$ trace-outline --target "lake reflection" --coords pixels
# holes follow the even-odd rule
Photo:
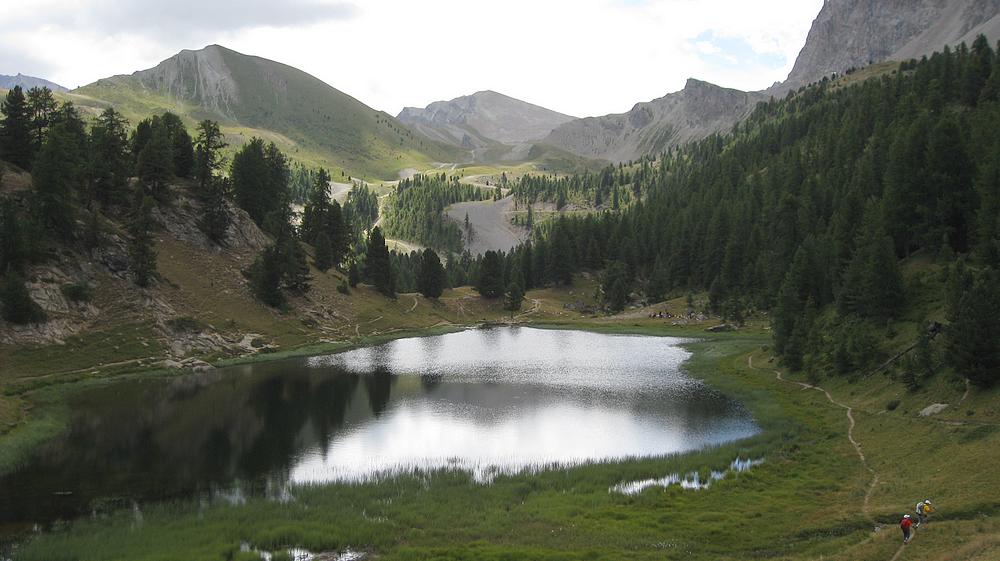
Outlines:
[[[223,369],[208,374],[116,383],[79,396],[68,434],[42,447],[28,466],[0,480],[0,522],[12,523],[45,521],[89,511],[97,502],[143,500],[208,493],[232,498],[235,481],[242,492],[284,494],[288,484],[336,481],[363,481],[416,470],[451,468],[466,471],[482,482],[498,474],[630,457],[660,456],[747,437],[758,430],[742,406],[681,373],[679,365],[688,356],[675,339],[518,328],[465,331],[437,337],[405,339],[341,354]]]

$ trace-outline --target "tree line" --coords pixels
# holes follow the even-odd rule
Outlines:
[[[139,122],[134,130],[118,111],[108,107],[89,124],[71,102],[58,103],[47,88],[33,88],[25,92],[19,86],[9,90],[0,105],[0,158],[32,174],[32,190],[0,195],[0,274],[4,288],[1,300],[5,319],[21,323],[43,319],[41,311],[31,301],[23,279],[28,265],[45,259],[52,247],[62,244],[90,251],[103,243],[110,216],[122,217],[128,234],[129,270],[136,284],[146,287],[156,274],[152,231],[154,206],[171,203],[170,181],[178,177],[196,181],[204,215],[200,223],[212,239],[221,239],[228,224],[227,210],[219,194],[226,192],[228,184],[219,174],[219,150],[224,145],[217,124],[207,120],[197,125],[197,139],[192,139],[180,118],[168,112]]]
[[[790,368],[814,371],[863,371],[881,361],[877,341],[886,337],[887,325],[916,303],[917,288],[905,285],[899,261],[913,255],[954,264],[933,281],[953,290],[949,357],[976,357],[981,369],[963,365],[959,370],[975,382],[987,384],[1000,373],[1000,319],[995,299],[981,297],[994,287],[1000,260],[1000,145],[1000,60],[989,42],[980,36],[970,48],[964,45],[905,63],[894,73],[847,86],[828,80],[764,103],[732,130],[663,155],[640,182],[645,198],[620,212],[562,219],[536,227],[533,251],[561,255],[548,274],[566,279],[579,270],[603,270],[600,295],[609,309],[621,309],[631,294],[642,293],[652,300],[687,290],[708,290],[710,310],[730,319],[757,310],[770,312],[776,349]],[[959,283],[950,271],[960,260],[965,266]],[[990,337],[959,337],[955,334],[979,329]],[[969,298],[974,292],[984,307],[977,310]],[[993,371],[989,381],[975,372]],[[573,179],[559,179],[554,184],[573,184]]]
[[[457,176],[449,177],[444,173],[427,175],[419,174],[399,182],[383,210],[386,233],[392,237],[414,241],[423,245],[446,251],[461,252],[463,245],[461,228],[443,214],[446,207],[457,202],[484,200],[489,196],[480,189],[471,185],[461,184]]]

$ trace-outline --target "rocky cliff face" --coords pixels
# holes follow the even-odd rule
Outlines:
[[[639,103],[628,113],[576,120],[556,128],[543,142],[582,156],[609,160],[614,162],[632,159],[701,138],[730,127],[747,114],[757,102],[816,81],[832,73],[887,60],[904,60],[921,56],[964,41],[969,44],[981,33],[995,42],[1000,36],[1000,0],[827,0],[813,24],[803,47],[786,81],[764,91],[746,93],[690,79],[684,89],[647,103]]]
[[[703,138],[711,133],[727,129],[752,110],[757,102],[765,99],[764,94],[724,88],[690,78],[683,89],[653,101],[640,103],[627,113],[580,119],[565,124],[552,131],[543,141],[578,155],[617,162],[636,158],[644,154],[654,154],[672,146]]]
[[[218,45],[212,45],[199,50],[183,50],[150,69],[103,79],[73,91],[85,100],[99,100],[119,108],[133,122],[168,109],[195,122],[206,118],[219,121],[221,125],[258,129],[236,141],[255,135],[273,140],[288,154],[308,154],[316,159],[310,164],[336,168],[361,176],[395,178],[399,171],[399,161],[420,154],[427,161],[453,161],[459,150],[415,134],[390,116],[374,109],[305,72],[279,62],[240,53]]]
[[[791,73],[779,89],[795,88],[818,80],[835,72],[841,73],[852,67],[861,67],[875,62],[916,58],[964,41],[970,44],[978,34],[983,33],[995,40],[1000,33],[1000,0],[827,0],[813,23],[804,46],[797,58]]]
[[[225,60],[223,48],[216,45],[212,45],[197,51],[183,50],[152,68],[134,73],[133,77],[145,87],[173,98],[192,102],[224,117],[235,118],[232,108],[240,103],[240,94],[238,84]]]
[[[517,144],[541,139],[556,127],[575,118],[492,91],[483,91],[446,101],[435,102],[422,109],[410,107],[404,108],[397,118],[402,122],[412,126],[430,137],[468,148],[477,148],[498,142],[504,144]]]

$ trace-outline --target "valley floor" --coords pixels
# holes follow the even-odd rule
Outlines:
[[[995,391],[967,391],[963,383],[939,376],[915,393],[880,374],[867,379],[823,378],[821,391],[801,385],[806,381],[778,371],[768,350],[769,338],[761,324],[723,335],[704,332],[707,322],[679,326],[675,320],[649,318],[645,310],[608,318],[587,318],[563,308],[565,304],[589,300],[594,288],[584,279],[571,289],[532,291],[515,321],[599,331],[698,337],[686,368],[695,376],[748,404],[764,432],[751,439],[683,456],[595,465],[498,479],[488,487],[473,483],[462,473],[440,473],[430,478],[400,478],[380,484],[306,487],[295,489],[292,503],[252,500],[240,506],[203,506],[192,500],[149,506],[138,523],[132,510],[79,521],[29,540],[17,550],[17,559],[250,559],[257,554],[240,552],[240,544],[274,552],[293,545],[314,551],[364,550],[382,559],[742,559],[929,560],[994,560],[1000,552],[1000,495],[1000,404]],[[269,356],[330,351],[412,333],[428,333],[506,317],[465,290],[447,292],[438,304],[410,294],[382,301],[360,289],[364,303],[338,339],[323,343],[303,336],[301,345]],[[35,374],[12,378],[8,361],[4,363],[4,419],[11,423],[27,410],[19,425],[0,440],[9,467],[32,442],[59,429],[59,397],[75,386],[61,381],[122,374],[139,366],[107,365],[92,371],[67,362],[65,374],[39,378],[44,358],[30,353],[19,357]],[[724,468],[735,458],[765,458],[765,463],[700,491],[652,488],[632,497],[608,492],[618,482]],[[902,549],[897,520],[925,496],[933,499],[939,510],[911,544]],[[938,415],[922,417],[918,413],[933,402],[950,404]],[[677,312],[685,303],[680,299],[653,308]]]

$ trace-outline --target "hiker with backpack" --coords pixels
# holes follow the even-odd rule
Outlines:
[[[930,499],[926,499],[917,503],[915,508],[917,517],[916,527],[919,527],[922,522],[926,521],[930,514],[934,512]]]
[[[902,531],[903,535],[903,543],[904,545],[908,543],[911,537],[912,533],[912,522],[910,514],[906,514],[903,518],[900,523],[900,527]]]

